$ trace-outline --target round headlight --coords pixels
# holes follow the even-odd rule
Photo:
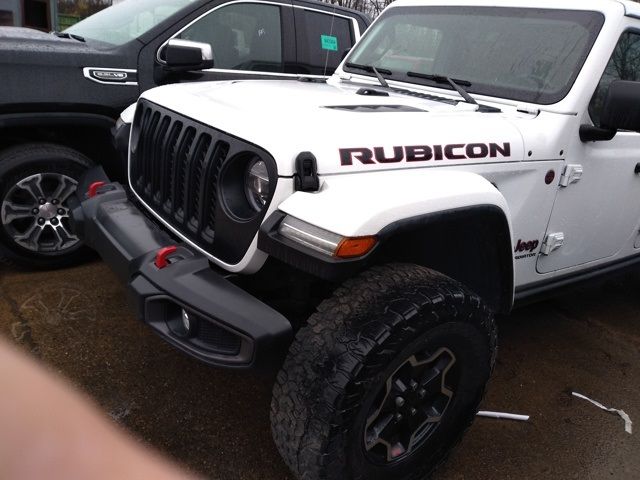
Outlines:
[[[263,160],[255,160],[248,165],[245,177],[245,192],[248,200],[251,205],[256,211],[260,211],[267,203],[270,192],[268,168]]]

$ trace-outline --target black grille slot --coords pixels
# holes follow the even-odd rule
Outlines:
[[[173,165],[171,200],[173,207],[173,214],[178,223],[183,223],[184,217],[185,198],[184,194],[185,190],[185,180],[188,175],[188,169],[191,162],[192,148],[196,134],[194,127],[187,127],[184,131],[178,142],[178,146]]]
[[[256,234],[267,210],[240,219],[229,212],[228,200],[241,201],[244,195],[244,180],[240,178],[247,159],[258,157],[267,163],[273,192],[278,180],[275,162],[269,153],[257,146],[143,99],[138,104],[132,129],[129,172],[131,188],[143,203],[167,224],[192,243],[223,261],[234,265],[241,260]],[[241,172],[236,177],[224,172]]]
[[[193,199],[192,203],[185,199],[186,207],[186,213],[188,220],[188,226],[192,232],[197,233],[201,222],[200,207],[202,196],[200,193],[201,184],[204,183],[203,178],[206,180],[203,175],[205,171],[206,162],[210,154],[209,150],[211,145],[211,136],[207,134],[202,134],[198,140],[193,157],[194,165],[190,170],[190,174],[187,180],[187,192],[192,192]]]
[[[160,158],[160,168],[158,168],[161,176],[160,189],[158,203],[162,205],[165,213],[170,214],[172,209],[171,194],[171,182],[174,171],[173,158],[175,157],[178,147],[178,141],[182,132],[183,126],[182,122],[177,121],[172,124],[169,134],[163,144],[162,155]]]
[[[209,202],[206,208],[206,223],[204,231],[205,235],[211,237],[215,229],[215,222],[216,208],[218,200],[217,196],[209,193],[204,195],[204,198],[208,198]],[[208,177],[212,180],[212,184],[206,186],[209,190],[213,189],[211,185],[217,183],[218,178],[222,167],[222,161],[217,162],[212,162],[209,167]],[[222,144],[217,146],[213,154],[214,158],[224,158],[228,155],[229,147],[227,144]]]

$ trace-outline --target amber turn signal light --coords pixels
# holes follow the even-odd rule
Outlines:
[[[376,237],[372,236],[366,236],[368,237],[346,238],[341,241],[334,255],[339,258],[351,258],[363,256],[371,251],[377,243]]]

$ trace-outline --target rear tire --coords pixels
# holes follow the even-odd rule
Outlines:
[[[70,226],[67,200],[74,194],[79,177],[93,164],[88,158],[73,149],[53,144],[37,143],[12,147],[0,153],[0,262],[31,268],[48,269],[64,267],[83,261],[89,256],[90,252],[75,235]]]
[[[480,298],[452,279],[421,266],[402,264],[393,264],[374,268],[347,282],[319,306],[317,311],[297,334],[274,386],[271,413],[272,432],[276,444],[286,463],[299,478],[307,480],[336,479],[424,479],[443,461],[473,421],[495,361],[497,334],[493,316]]]

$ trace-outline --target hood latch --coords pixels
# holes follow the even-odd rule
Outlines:
[[[295,166],[296,168],[296,172],[294,176],[295,188],[296,191],[311,192],[319,191],[320,183],[317,171],[317,161],[315,156],[310,152],[302,152],[297,156]]]

